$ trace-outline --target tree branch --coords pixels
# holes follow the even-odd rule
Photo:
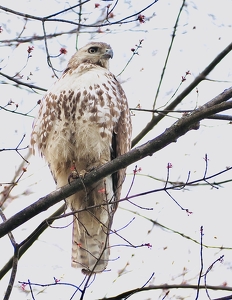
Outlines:
[[[63,19],[55,19],[51,18],[51,17],[59,14],[65,11],[65,10],[61,12],[55,13],[52,15],[45,17],[40,17],[32,15],[19,12],[6,7],[0,5],[0,10],[1,10],[17,15],[21,16],[28,19],[31,19],[43,22],[49,21],[52,22],[58,22],[70,24],[78,26],[93,28],[97,27],[102,27],[128,23],[137,21],[136,17],[144,11],[146,10],[156,3],[159,0],[154,0],[153,2],[144,8],[137,12],[131,15],[125,17],[121,19],[114,22],[108,22],[100,24],[81,24],[77,22],[72,21]],[[89,0],[78,4],[77,6],[81,5],[84,3],[89,2]],[[71,8],[67,9],[70,10]]]
[[[181,94],[177,96],[175,100],[166,107],[165,110],[173,110],[190,92],[202,81],[206,78],[206,77],[215,67],[232,49],[232,43],[230,43],[222,52],[218,54],[216,58],[201,72],[195,79]],[[155,125],[157,125],[159,121],[165,117],[168,113],[164,113],[163,115],[153,116],[152,118],[138,135],[133,139],[132,143],[132,147],[134,147],[147,133],[153,129]]]
[[[64,212],[66,205],[67,204],[63,204],[59,209],[48,218],[43,221],[26,239],[19,244],[18,245],[18,259],[25,253],[38,238],[54,221],[55,217],[59,216]],[[15,254],[5,265],[0,271],[0,280],[4,277],[7,272],[11,269],[14,262],[14,260]]]
[[[37,86],[33,85],[34,84],[29,84],[21,81],[15,78],[1,72],[0,71],[0,75],[8,79],[9,80],[14,82],[19,85],[24,86],[25,86],[31,89],[35,89],[43,91],[45,91],[46,93],[47,89]]]
[[[176,19],[170,44],[168,50],[167,55],[165,60],[163,69],[161,74],[160,79],[157,90],[154,101],[153,108],[154,109],[155,109],[156,103],[163,80],[164,76],[168,61],[169,57],[171,53],[172,48],[176,34],[177,28],[178,28],[178,24],[180,19],[180,16],[182,12],[185,5],[185,0],[183,0],[182,4],[179,10],[179,12]]]
[[[228,291],[232,291],[232,287],[217,286],[207,285],[208,286],[203,285],[197,286],[199,285],[183,284],[178,285],[172,284],[173,285],[166,284],[162,284],[164,285],[151,285],[147,287],[139,288],[124,292],[116,296],[110,297],[106,297],[98,300],[120,300],[124,299],[132,294],[133,294],[145,291],[155,290],[159,289],[160,290],[179,289],[198,289],[196,288],[203,289],[219,290]],[[232,299],[230,298],[219,298],[217,299],[214,300],[225,299]]]
[[[110,162],[87,174],[84,179],[78,179],[65,186],[60,188],[46,196],[40,199],[15,215],[0,225],[0,238],[6,234],[40,213],[46,210],[53,205],[70,196],[76,192],[83,189],[83,183],[87,187],[111,174],[112,174],[121,169],[126,167],[135,162],[142,159],[147,156],[150,156],[154,153],[162,149],[173,142],[177,142],[177,139],[193,129],[198,129],[200,121],[210,115],[232,108],[232,100],[226,101],[232,97],[232,87],[223,92],[201,107],[197,109],[191,114],[184,116],[176,122],[169,128],[168,128],[161,134],[157,137],[123,155],[116,158]]]

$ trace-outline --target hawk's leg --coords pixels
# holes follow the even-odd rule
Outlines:
[[[88,172],[89,171],[83,170],[82,170],[78,172],[76,167],[75,165],[75,161],[73,161],[71,168],[70,166],[70,171],[71,171],[69,176],[68,177],[68,183],[70,184],[72,180],[74,180],[80,178],[84,178],[85,176]]]
[[[78,172],[77,168],[76,167],[74,159],[70,168],[70,172],[71,171],[69,176],[68,177],[68,182],[70,185],[71,181],[72,181],[79,178],[83,179],[85,176],[87,174],[97,168],[97,167],[90,166],[92,167],[90,167],[86,170],[84,170],[84,169]]]
[[[70,184],[72,180],[74,180],[78,178],[79,178],[77,170],[75,165],[75,161],[73,161],[71,168],[70,166],[70,171],[71,171],[69,176],[68,177],[68,183]]]

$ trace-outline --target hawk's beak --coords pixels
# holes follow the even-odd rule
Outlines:
[[[109,58],[113,58],[113,52],[111,48],[107,48],[109,49],[106,49],[105,54],[102,55],[102,58],[109,59]]]

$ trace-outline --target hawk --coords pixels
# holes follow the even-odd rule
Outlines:
[[[34,123],[31,138],[33,154],[37,148],[48,164],[57,186],[61,187],[67,184],[70,178],[81,176],[94,169],[129,151],[131,144],[131,120],[126,96],[120,84],[115,77],[109,70],[109,59],[113,57],[113,52],[109,44],[99,42],[91,42],[77,51],[71,58],[61,77],[47,93],[41,102],[40,110]],[[72,267],[80,267],[85,275],[105,271],[109,258],[109,236],[114,214],[116,210],[126,170],[122,169],[115,173],[74,194],[66,199],[68,205],[73,212],[72,253]]]

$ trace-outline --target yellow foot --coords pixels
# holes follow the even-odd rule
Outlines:
[[[85,176],[85,175],[89,172],[85,170],[81,170],[78,174],[80,178],[84,178]]]
[[[70,168],[71,173],[70,174],[68,177],[68,183],[70,184],[72,180],[74,180],[78,178],[79,177],[78,172],[75,165],[75,161],[73,161],[73,163],[71,167]]]
[[[70,169],[71,172],[68,178],[68,182],[70,185],[71,181],[72,181],[79,178],[84,178],[85,176],[88,172],[89,171],[84,170],[80,170],[82,171],[78,172],[75,165],[75,161],[73,161],[73,164]]]

